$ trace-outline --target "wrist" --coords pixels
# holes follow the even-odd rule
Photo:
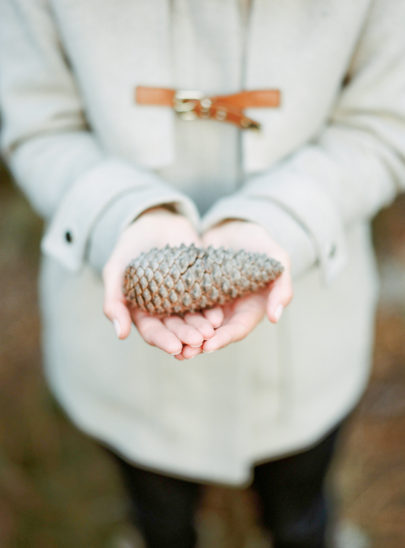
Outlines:
[[[186,234],[192,229],[194,233],[194,230],[188,218],[184,216],[173,207],[157,206],[144,211],[137,217],[133,221],[129,228],[132,233],[133,230],[137,231],[141,230],[145,234],[159,234],[159,239],[168,239],[168,243],[173,232],[183,232]]]
[[[233,218],[227,218],[222,220],[216,224],[210,227],[209,231],[210,230],[223,227],[228,225],[231,224],[237,224],[242,223],[244,224],[251,221],[247,221],[241,218],[235,218],[237,217]]]
[[[161,204],[163,205],[154,206],[147,209],[141,212],[134,220],[137,220],[146,215],[156,216],[157,215],[179,215],[174,205],[175,204]]]

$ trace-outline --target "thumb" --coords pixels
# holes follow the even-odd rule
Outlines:
[[[114,265],[107,265],[103,271],[104,289],[104,297],[103,310],[105,315],[113,324],[116,334],[119,339],[123,339],[127,338],[130,332],[132,323],[130,313],[124,299],[122,292],[122,280],[121,269],[116,268]]]
[[[274,281],[269,292],[266,306],[267,316],[272,323],[277,323],[280,319],[285,307],[290,303],[293,297],[293,293],[291,277],[289,271],[284,271],[278,279]]]

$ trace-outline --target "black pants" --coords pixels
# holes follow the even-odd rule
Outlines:
[[[274,548],[323,548],[327,546],[326,535],[329,510],[325,492],[325,479],[334,450],[336,440],[339,429],[335,429],[328,437],[310,450],[285,458],[256,466],[252,488],[256,490],[261,505],[262,523],[271,532]],[[143,534],[148,548],[193,548],[196,543],[196,533],[194,527],[194,516],[202,486],[193,482],[173,478],[135,467],[114,455],[130,497],[133,507],[136,524]]]

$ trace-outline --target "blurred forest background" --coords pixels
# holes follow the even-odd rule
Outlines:
[[[117,476],[107,456],[68,422],[48,392],[42,376],[36,282],[41,222],[31,211],[26,201],[12,185],[4,169],[0,167],[0,491],[0,548],[126,548],[142,546],[126,522],[126,505]],[[405,543],[405,197],[401,197],[393,206],[380,213],[374,224],[375,239],[382,280],[381,302],[378,315],[372,380],[360,406],[350,421],[334,468],[332,480],[336,485],[344,527],[342,531],[344,548],[364,548],[363,536],[356,528],[364,530],[374,548],[402,548]],[[254,501],[247,491],[215,487],[208,490],[200,508],[201,548],[265,548],[260,530],[257,526]]]

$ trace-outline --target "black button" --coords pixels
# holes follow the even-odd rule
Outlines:
[[[65,239],[68,243],[72,243],[73,241],[73,236],[71,231],[66,231],[65,234]]]

